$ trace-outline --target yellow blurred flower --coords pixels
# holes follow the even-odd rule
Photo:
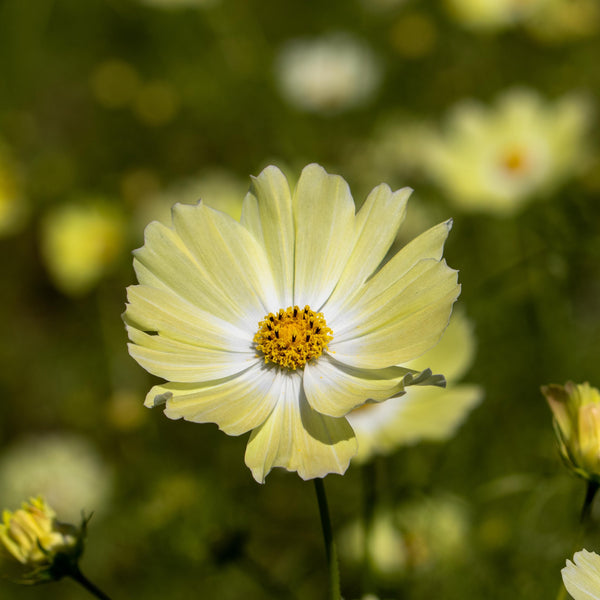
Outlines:
[[[381,80],[381,68],[375,56],[369,47],[362,42],[347,34],[337,33],[313,39],[297,39],[289,41],[281,50],[276,65],[276,77],[283,96],[294,106],[303,110],[328,114],[339,112],[363,104],[373,95]]]
[[[500,97],[493,108],[471,101],[465,101],[456,106],[449,118],[444,132],[431,138],[424,165],[428,173],[457,206],[469,211],[487,212],[499,215],[513,215],[532,196],[548,193],[584,167],[587,151],[585,138],[590,124],[589,106],[582,98],[574,96],[564,97],[554,102],[545,102],[536,92],[520,89],[508,91]]]
[[[462,312],[455,312],[441,341],[422,357],[406,364],[418,370],[424,364],[432,364],[444,374],[448,383],[448,389],[412,387],[404,396],[375,404],[365,404],[346,416],[355,432],[358,442],[358,451],[353,460],[359,463],[365,462],[377,454],[389,454],[402,446],[416,443],[423,440],[440,441],[450,438],[466,418],[468,414],[482,399],[484,390],[478,385],[456,383],[470,367],[474,355],[475,343],[471,325]]]
[[[573,561],[567,560],[566,565],[561,571],[564,584],[568,592],[574,600],[592,600],[600,598],[600,556],[594,552],[583,549],[574,554]]]
[[[23,195],[19,185],[14,166],[9,159],[5,152],[0,147],[0,238],[16,232],[22,227],[29,211],[29,207],[27,202]]]
[[[41,247],[42,255],[52,281],[61,292],[72,296],[80,296],[90,291],[104,275],[108,273],[124,248],[125,228],[125,220],[120,210],[115,206],[101,199],[91,199],[77,203],[61,206],[47,213],[43,219],[41,233]]]
[[[538,14],[549,4],[555,0],[446,0],[446,4],[449,11],[456,20],[463,25],[470,28],[487,30],[504,28],[525,22]]]
[[[283,467],[307,479],[344,472],[356,450],[356,439],[344,415],[368,399],[378,401],[403,394],[406,385],[443,383],[442,377],[400,366],[436,344],[447,324],[452,306],[460,291],[456,274],[441,257],[450,222],[438,224],[408,244],[379,269],[402,223],[410,189],[393,192],[383,183],[371,192],[357,215],[347,182],[314,164],[304,168],[293,193],[280,169],[269,167],[256,177],[245,199],[240,222],[205,205],[174,205],[171,228],[155,221],[146,228],[144,247],[135,251],[134,265],[140,285],[128,288],[129,303],[124,316],[131,342],[129,352],[146,370],[168,381],[151,389],[145,401],[148,407],[164,405],[167,417],[198,422],[215,422],[229,436],[252,432],[246,449],[246,463],[260,483],[273,467]]]
[[[79,528],[73,525],[60,523],[56,520],[56,513],[40,498],[33,498],[27,503],[23,503],[22,508],[12,513],[6,510],[3,513],[3,521],[0,525],[0,573],[6,578],[18,583],[29,584],[36,584],[58,579],[65,574],[57,565],[57,559],[76,562],[83,550],[83,538],[85,525]]]
[[[600,391],[587,383],[577,384],[569,381],[564,386],[553,384],[541,388],[552,411],[556,435],[560,453],[566,464],[577,474],[583,478],[600,483]]]

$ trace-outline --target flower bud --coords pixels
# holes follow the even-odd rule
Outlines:
[[[33,498],[27,503],[23,503],[22,507],[14,512],[4,511],[0,531],[0,575],[17,583],[28,584],[37,584],[57,580],[70,573],[72,567],[82,555],[86,521],[79,527],[58,522],[54,511],[40,498]]]
[[[568,382],[563,386],[553,384],[542,388],[542,392],[545,396],[553,413],[555,430],[561,455],[568,467],[581,477],[600,484],[600,392],[587,383],[579,384]]]

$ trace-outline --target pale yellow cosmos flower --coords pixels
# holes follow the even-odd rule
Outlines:
[[[429,175],[457,206],[467,211],[486,212],[502,216],[514,215],[532,197],[549,193],[569,178],[583,170],[587,156],[586,138],[590,124],[589,105],[579,96],[567,96],[549,103],[532,90],[516,89],[504,93],[492,107],[473,101],[463,101],[453,109],[442,132],[431,138],[423,166]]]
[[[600,600],[600,555],[584,549],[574,554],[573,561],[567,560],[566,565],[561,571],[564,584],[567,590],[574,600]]]
[[[375,455],[390,454],[400,447],[423,441],[442,441],[451,437],[466,418],[470,411],[479,404],[483,396],[483,389],[477,385],[457,382],[470,367],[474,356],[475,342],[471,324],[462,312],[455,312],[441,341],[422,357],[406,365],[419,370],[426,364],[432,364],[444,374],[448,383],[448,389],[414,386],[404,396],[384,402],[363,405],[346,416],[358,438],[358,451],[354,459],[358,463],[366,462]]]
[[[344,415],[367,400],[379,401],[403,394],[407,384],[441,384],[444,378],[402,366],[436,344],[446,326],[459,290],[457,275],[442,259],[443,245],[452,223],[441,223],[419,236],[381,266],[403,220],[410,189],[393,192],[384,183],[373,190],[357,214],[347,182],[314,164],[304,168],[293,193],[284,175],[275,167],[268,167],[254,180],[244,202],[241,222],[205,205],[174,205],[171,228],[155,221],[146,228],[144,246],[134,252],[134,264],[139,284],[128,289],[128,305],[124,316],[130,339],[130,354],[148,371],[168,381],[149,390],[146,406],[164,405],[167,417],[198,422],[215,422],[229,436],[251,432],[244,459],[259,483],[273,467],[282,467],[307,479],[344,472],[357,448],[355,436]]]
[[[52,569],[56,556],[61,554],[75,561],[82,552],[82,530],[72,525],[59,523],[56,519],[56,513],[40,498],[33,498],[27,503],[23,503],[22,507],[14,512],[4,510],[0,527],[0,573],[5,577],[19,583],[34,584],[55,579]]]

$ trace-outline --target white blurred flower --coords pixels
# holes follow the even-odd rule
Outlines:
[[[446,0],[447,9],[459,23],[467,27],[475,29],[497,29],[512,26],[524,22],[536,15],[554,0]]]
[[[566,565],[561,571],[564,584],[567,590],[574,600],[596,600],[600,599],[600,556],[597,554],[584,549],[574,554],[573,561],[567,560]]]
[[[447,389],[432,389],[414,386],[403,396],[375,404],[365,404],[346,416],[356,434],[359,447],[353,462],[364,463],[376,454],[390,454],[401,446],[413,444],[423,440],[440,441],[450,438],[466,418],[469,412],[481,401],[483,390],[477,385],[456,383],[470,367],[474,355],[475,343],[471,325],[462,312],[455,312],[445,333],[440,342],[422,357],[411,362],[412,369],[425,361],[435,365],[446,375]]]
[[[77,296],[87,293],[112,267],[124,247],[125,233],[125,223],[124,216],[116,206],[102,199],[84,199],[80,202],[61,206],[47,213],[42,221],[41,240],[42,256],[53,282],[59,290],[68,295]]]
[[[510,215],[520,209],[525,201],[536,195],[547,194],[570,177],[584,169],[587,156],[586,137],[590,123],[590,107],[584,99],[578,96],[566,96],[553,102],[546,102],[534,91],[516,89],[504,93],[492,108],[473,101],[464,101],[456,106],[450,114],[444,131],[432,138],[425,160],[425,169],[455,204],[465,210]]]
[[[372,51],[366,44],[348,34],[336,33],[313,39],[297,39],[289,41],[281,50],[276,65],[277,80],[282,93],[291,104],[303,110],[328,114],[339,112],[363,104],[373,95],[381,80],[381,70],[380,65]]]
[[[79,522],[82,509],[87,514],[100,513],[107,507],[111,495],[113,482],[111,472],[94,447],[86,438],[71,434],[48,434],[41,436],[24,438],[6,449],[0,458],[0,495],[5,505],[19,505],[23,498],[39,495],[44,497],[64,521]]]

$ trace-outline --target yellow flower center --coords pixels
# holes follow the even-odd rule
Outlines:
[[[272,362],[292,370],[303,367],[311,359],[318,358],[327,347],[329,342],[333,339],[332,330],[328,328],[323,314],[314,312],[308,305],[301,309],[297,306],[281,309],[276,313],[269,313],[259,324],[259,328],[253,340],[257,349],[263,353],[266,362]]]
[[[519,175],[529,171],[530,162],[525,150],[519,147],[515,147],[508,150],[502,158],[502,165],[505,170],[514,175]]]

